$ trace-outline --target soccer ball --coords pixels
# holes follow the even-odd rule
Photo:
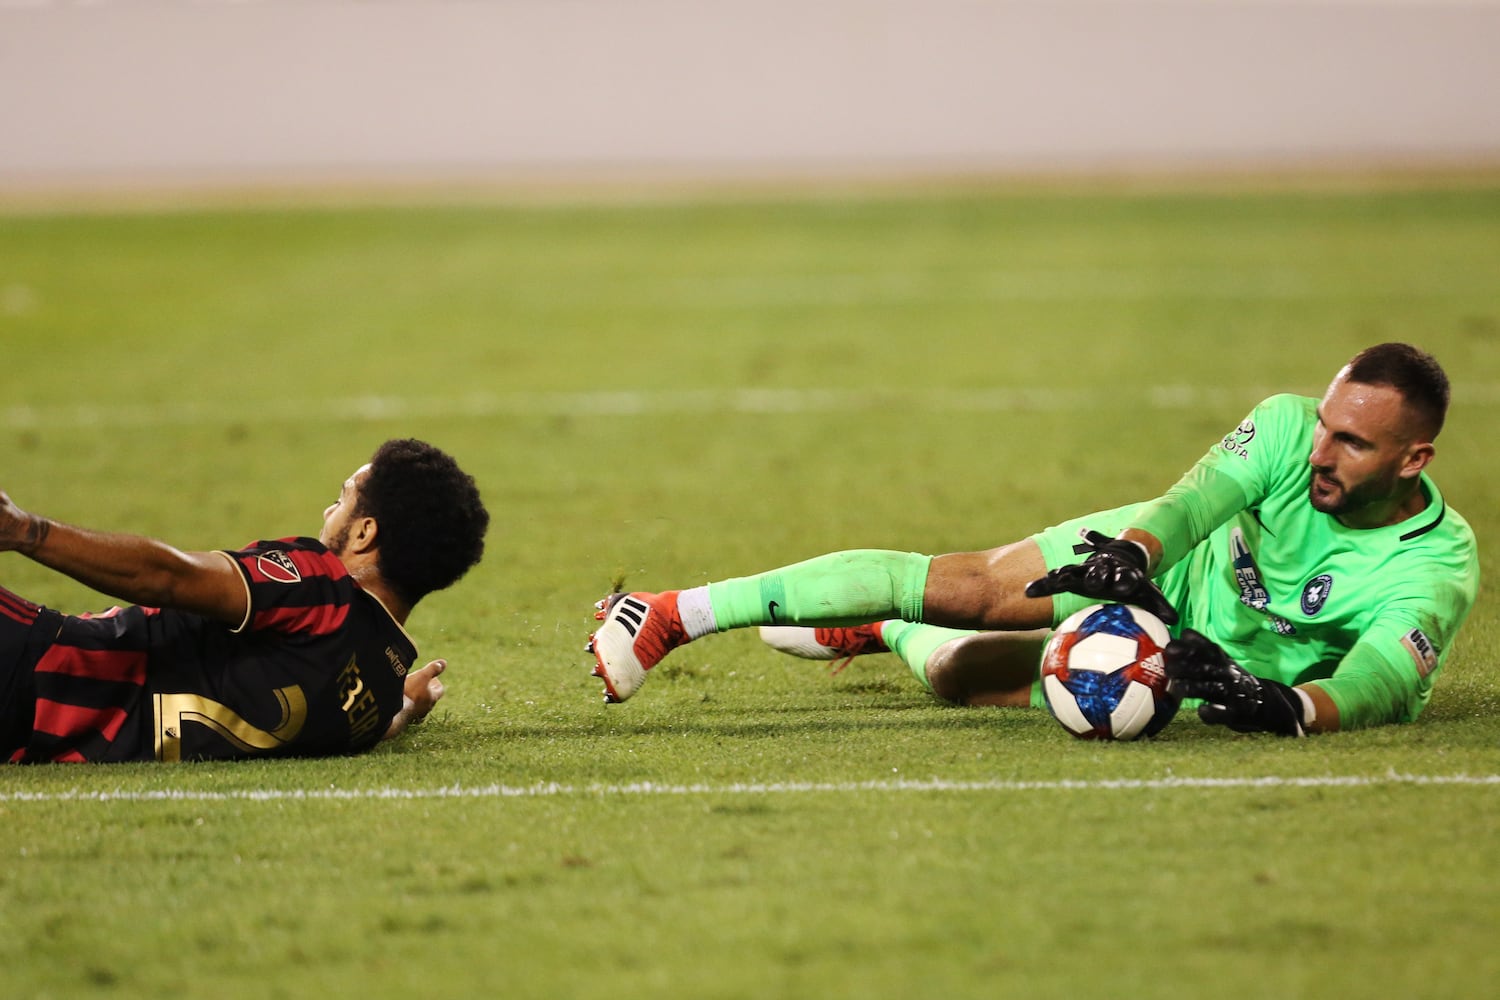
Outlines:
[[[1171,638],[1164,622],[1138,607],[1120,604],[1102,604],[1088,607],[1068,617],[1057,628],[1044,647],[1040,671],[1044,695],[1051,713],[1071,734],[1084,739],[1129,740],[1158,733],[1178,710],[1179,699],[1168,693],[1162,651]]]

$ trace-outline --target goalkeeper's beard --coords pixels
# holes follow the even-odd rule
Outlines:
[[[1345,515],[1376,503],[1388,500],[1394,495],[1396,484],[1399,478],[1394,473],[1388,477],[1367,480],[1351,488],[1347,487],[1327,470],[1314,466],[1311,471],[1308,496],[1311,504],[1317,511],[1335,516]]]

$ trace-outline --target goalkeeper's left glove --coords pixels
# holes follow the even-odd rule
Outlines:
[[[1169,690],[1178,697],[1203,699],[1197,713],[1205,723],[1226,725],[1239,732],[1270,732],[1285,736],[1304,736],[1304,696],[1290,686],[1251,674],[1237,664],[1214,642],[1191,628],[1184,628],[1180,638],[1172,640],[1163,651],[1165,671],[1170,681]]]
[[[1145,547],[1137,542],[1108,537],[1092,529],[1085,534],[1083,543],[1074,550],[1077,554],[1090,553],[1085,561],[1054,568],[1038,579],[1031,581],[1025,589],[1026,596],[1035,598],[1062,593],[1073,593],[1096,600],[1137,605],[1170,625],[1178,622],[1178,614],[1149,576],[1147,569],[1148,557]]]

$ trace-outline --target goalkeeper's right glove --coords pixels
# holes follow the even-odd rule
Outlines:
[[[1144,547],[1135,542],[1121,539],[1111,539],[1099,532],[1090,530],[1084,536],[1084,543],[1079,549],[1092,552],[1082,563],[1066,565],[1048,571],[1046,575],[1028,584],[1025,591],[1027,597],[1039,597],[1068,592],[1103,601],[1135,605],[1151,613],[1169,625],[1178,622],[1178,614],[1147,574],[1147,555]]]
[[[1237,664],[1214,642],[1191,628],[1184,628],[1180,637],[1171,641],[1163,651],[1164,668],[1169,680],[1169,691],[1178,697],[1202,699],[1197,713],[1205,723],[1226,725],[1239,732],[1270,732],[1285,736],[1305,735],[1304,696],[1288,685],[1252,674]]]

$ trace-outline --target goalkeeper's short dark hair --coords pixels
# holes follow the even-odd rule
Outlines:
[[[1382,343],[1363,350],[1350,361],[1345,370],[1347,381],[1370,385],[1387,385],[1397,390],[1420,421],[1417,431],[1428,440],[1435,439],[1444,424],[1450,396],[1449,381],[1443,369],[1432,355],[1411,345],[1403,343]]]
[[[392,439],[379,446],[370,461],[369,472],[360,490],[357,514],[373,517],[377,523],[377,564],[382,577],[403,600],[413,605],[428,593],[449,587],[481,560],[489,517],[473,478],[462,470],[451,456],[428,443],[414,439]]]

